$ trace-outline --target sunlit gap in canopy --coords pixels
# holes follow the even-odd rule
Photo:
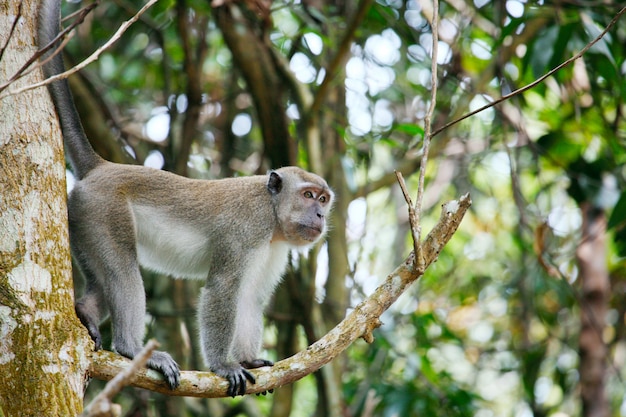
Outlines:
[[[179,114],[186,113],[188,106],[188,99],[186,94],[179,94],[177,95],[171,95],[168,100],[168,106],[158,106],[153,109],[150,114],[150,118],[144,126],[143,133],[150,141],[158,143],[165,141],[168,137],[171,126],[170,108]]]
[[[250,133],[252,126],[252,120],[251,116],[246,113],[240,113],[234,117],[231,127],[231,131],[235,136],[242,137]]]
[[[358,45],[352,45],[352,56],[346,64],[346,103],[348,110],[348,121],[351,133],[358,136],[363,136],[370,133],[383,132],[391,129],[395,118],[390,102],[379,96],[393,86],[396,79],[396,73],[394,67],[402,57],[402,40],[393,29],[385,29],[381,33],[370,36],[362,47]],[[419,37],[418,43],[407,46],[408,54],[406,58],[416,64],[409,67],[407,77],[415,84],[430,88],[431,79],[428,61],[432,53],[432,34],[426,33]],[[440,65],[448,64],[452,56],[451,48],[445,40],[452,40],[458,32],[457,24],[445,18],[441,25],[441,39],[438,45],[439,51],[437,59]],[[411,26],[419,26],[426,22],[423,18],[419,4],[410,1],[404,17]]]
[[[292,57],[289,64],[291,70],[299,81],[306,84],[314,82],[320,84],[323,79],[323,71],[318,71],[309,57],[304,53],[300,52],[296,52]],[[316,56],[321,54],[323,50],[323,43],[321,38],[316,34],[311,32],[303,34],[304,44],[311,53]]]
[[[165,141],[168,137],[170,126],[170,118],[169,109],[165,106],[159,106],[152,110],[150,118],[144,127],[144,135],[148,137],[152,141],[158,143]]]
[[[165,163],[165,161],[162,153],[156,150],[151,150],[148,154],[144,161],[144,166],[157,169],[162,169]]]

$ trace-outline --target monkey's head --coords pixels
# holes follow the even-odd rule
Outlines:
[[[269,173],[267,187],[272,197],[278,228],[275,234],[275,238],[280,238],[295,246],[308,246],[320,239],[326,231],[326,220],[332,206],[334,194],[324,179],[316,175],[295,167],[284,167]]]

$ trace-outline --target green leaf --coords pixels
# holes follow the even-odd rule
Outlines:
[[[569,56],[566,59],[566,56],[569,52],[567,46],[570,41],[575,28],[575,24],[566,24],[568,25],[561,26],[556,37],[553,47],[554,48],[554,52],[549,62],[548,67],[553,68],[557,66],[562,62],[566,60]]]
[[[626,191],[621,194],[621,195],[613,210],[608,222],[607,228],[610,229],[614,228],[619,225],[626,223]]]
[[[395,125],[393,130],[399,132],[408,134],[412,136],[419,136],[423,138],[424,134],[424,129],[420,126],[415,124],[409,123],[402,123],[402,124]]]
[[[556,25],[545,29],[540,36],[536,38],[532,47],[532,53],[528,54],[529,58],[529,63],[532,73],[535,78],[538,78],[550,69],[549,64],[552,60],[552,58],[555,53],[554,47],[559,33],[559,29]]]
[[[593,45],[591,50],[606,56],[615,67],[616,63],[608,45],[610,39],[610,35],[606,35],[601,39],[594,45]],[[586,31],[593,40],[601,34],[601,30],[595,22],[591,18],[587,13],[581,13],[581,19],[583,22]]]

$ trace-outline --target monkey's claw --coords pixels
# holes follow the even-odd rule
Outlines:
[[[229,363],[227,364],[222,364],[214,365],[210,367],[213,372],[227,380],[228,382],[227,396],[234,397],[238,395],[245,395],[248,380],[252,384],[256,383],[254,376],[239,364],[233,364]]]
[[[274,364],[273,362],[268,360],[262,359],[253,359],[255,360],[247,361],[242,361],[241,364],[244,368],[249,369],[253,369],[268,366],[273,366]],[[274,390],[272,389],[269,390],[256,393],[257,396],[261,395],[265,396],[268,392],[273,394]]]
[[[171,390],[172,390],[178,387],[180,383],[180,372],[178,364],[174,361],[168,353],[159,351],[154,351],[151,357],[148,361],[147,366],[161,373],[164,377],[166,383]]]
[[[234,397],[237,395],[244,395],[246,391],[246,387],[247,385],[246,380],[255,385],[256,381],[252,374],[246,370],[241,368],[237,371],[233,371],[227,378],[229,383],[229,387],[227,393],[229,396]]]
[[[246,380],[253,384],[257,383],[254,376],[245,369],[253,369],[268,366],[273,366],[273,362],[268,360],[260,359],[252,359],[254,360],[240,362],[241,367],[220,372],[215,372],[227,379],[229,383],[229,387],[227,393],[229,396],[234,397],[238,395],[245,395],[247,384]]]

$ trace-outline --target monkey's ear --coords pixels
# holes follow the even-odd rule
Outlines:
[[[270,171],[267,186],[268,189],[272,195],[277,195],[282,189],[283,183],[283,179],[280,174],[275,171]]]

